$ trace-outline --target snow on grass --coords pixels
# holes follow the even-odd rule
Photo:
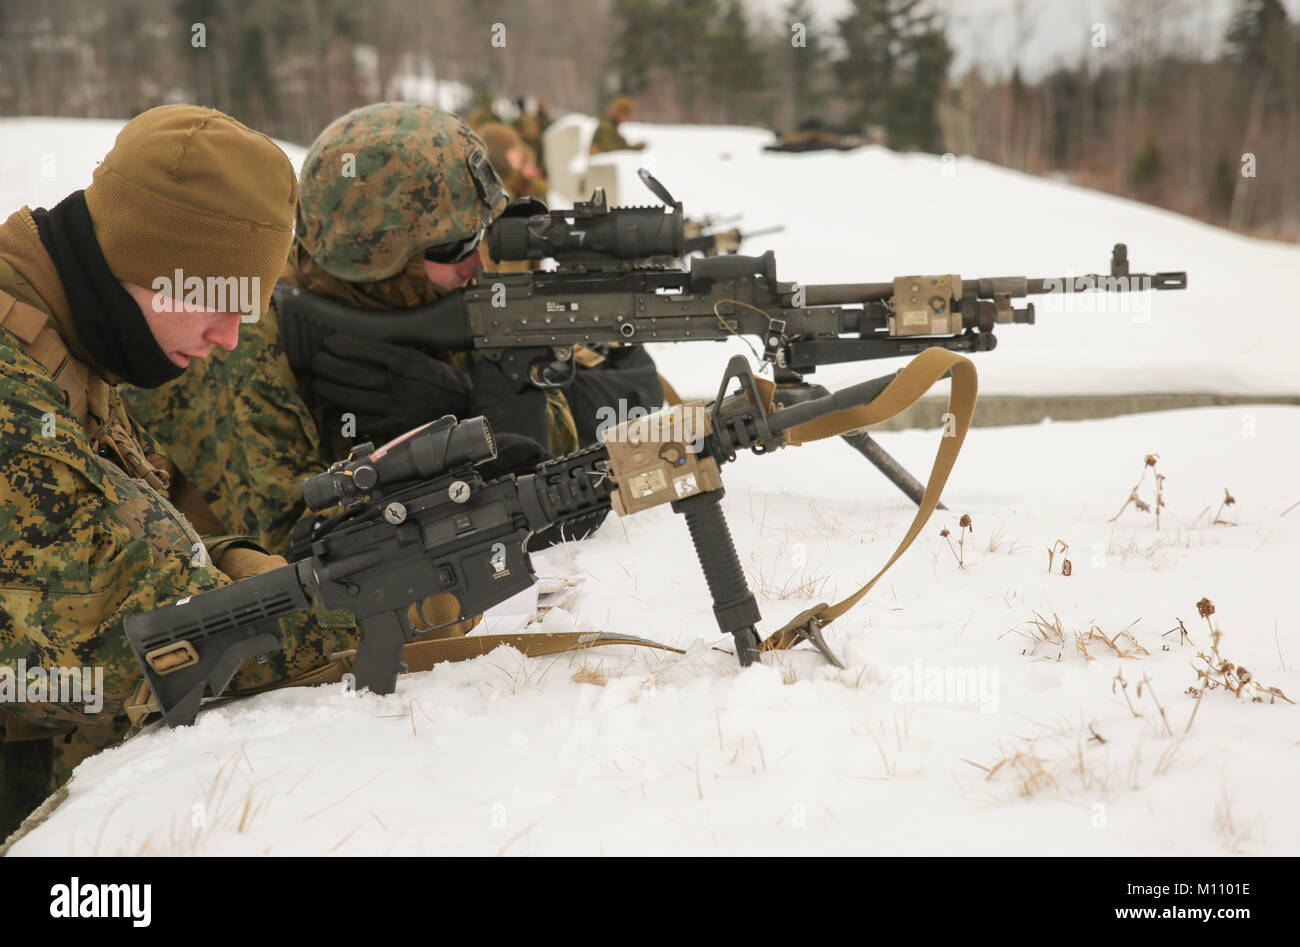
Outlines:
[[[686,656],[622,647],[530,660],[509,649],[402,679],[394,696],[346,695],[338,686],[277,692],[203,712],[193,729],[155,729],[82,764],[54,817],[16,845],[12,854],[166,853],[461,854],[875,853],[1288,854],[1300,843],[1300,822],[1289,799],[1300,773],[1298,708],[1279,698],[1260,704],[1217,688],[1195,699],[1197,652],[1210,653],[1210,629],[1195,603],[1210,598],[1223,656],[1294,700],[1300,696],[1300,649],[1290,565],[1300,544],[1300,513],[1280,515],[1296,499],[1297,409],[1210,409],[972,432],[944,497],[948,505],[869,597],[824,632],[848,667],[837,671],[806,645],[742,671],[723,648],[683,521],[666,509],[607,523],[597,537],[538,556],[545,572],[586,576],[575,601],[549,614],[541,630],[612,629],[685,647]],[[913,511],[867,463],[838,441],[742,459],[726,468],[726,513],[769,632],[807,606],[845,596],[881,565],[905,530]],[[1167,479],[1161,527],[1132,507],[1111,523],[1151,451]],[[916,470],[929,466],[936,432],[881,433],[882,444]],[[971,516],[960,567],[940,529],[956,542],[960,515]],[[1210,524],[1225,486],[1232,489],[1231,526]],[[1072,574],[1062,576],[1059,546],[1049,574],[1047,549],[1067,542]]]

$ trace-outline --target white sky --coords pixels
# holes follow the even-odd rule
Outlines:
[[[956,51],[953,71],[958,75],[974,62],[992,74],[1007,74],[1017,62],[1026,76],[1034,76],[1061,61],[1074,62],[1086,51],[1092,56],[1122,55],[1127,39],[1124,18],[1126,13],[1142,14],[1168,7],[1172,12],[1160,33],[1161,42],[1213,53],[1224,33],[1237,0],[934,0],[935,4],[947,11],[950,39]],[[824,30],[849,8],[849,0],[813,0],[812,5]],[[778,19],[789,0],[747,0],[750,9]],[[1094,51],[1091,46],[1092,26],[1101,22],[1106,28],[1107,49]],[[1281,0],[1294,21],[1300,17],[1300,0]],[[1025,41],[1018,53],[1017,9],[1021,10],[1021,24]]]

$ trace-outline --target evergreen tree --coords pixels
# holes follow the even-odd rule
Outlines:
[[[891,93],[891,109],[887,126],[891,141],[898,147],[937,152],[942,150],[942,136],[937,117],[937,108],[942,96],[952,55],[952,50],[941,27],[935,27],[932,20],[928,17],[918,22],[918,29],[904,31],[902,40],[903,54]]]
[[[1164,170],[1164,164],[1156,134],[1149,132],[1143,146],[1136,157],[1132,171],[1133,184],[1139,195],[1146,197],[1156,186]]]
[[[823,101],[819,81],[822,63],[826,55],[825,40],[814,18],[810,0],[793,0],[784,11],[786,33],[781,39],[788,54],[786,58],[791,104],[796,125],[803,121],[817,116]],[[801,25],[801,46],[793,45],[795,24]]]
[[[890,90],[895,72],[896,37],[891,24],[891,8],[898,0],[853,0],[849,15],[837,22],[840,37],[845,47],[845,54],[833,66],[840,93],[850,106],[848,120],[862,129],[869,125],[887,126]]]
[[[1291,24],[1281,0],[1238,0],[1238,5],[1229,24],[1225,39],[1228,57],[1252,70],[1274,71],[1283,67],[1286,59],[1295,55],[1294,39],[1291,35]]]
[[[729,0],[710,36],[710,53],[704,67],[711,88],[722,108],[722,118],[727,121],[743,121],[747,116],[749,106],[758,99],[766,86],[763,57],[752,38],[744,8],[740,0]]]
[[[853,0],[849,14],[838,21],[839,34],[845,46],[845,56],[834,64],[842,95],[850,107],[850,120],[860,126],[884,125],[892,146],[899,148],[938,149],[941,141],[936,112],[945,83],[952,52],[937,13],[930,11],[921,0]]]
[[[616,34],[609,53],[619,93],[634,94],[641,92],[650,85],[652,73],[659,56],[656,51],[657,41],[662,40],[662,27],[658,5],[652,0],[615,0],[611,13]]]
[[[195,103],[218,108],[229,107],[224,80],[226,62],[222,52],[226,39],[227,15],[221,0],[176,0],[172,9],[180,28],[177,33],[179,58],[183,71],[188,74]],[[201,25],[201,33],[195,33],[195,25]],[[202,46],[196,44],[202,36]]]
[[[663,24],[664,41],[658,51],[661,63],[673,80],[681,108],[689,115],[693,113],[696,103],[708,80],[709,60],[714,50],[711,41],[711,28],[718,17],[718,0],[670,0],[661,9],[659,17]]]
[[[232,114],[251,127],[258,128],[269,127],[278,117],[278,99],[268,57],[264,30],[255,20],[245,24],[240,31],[231,83]]]

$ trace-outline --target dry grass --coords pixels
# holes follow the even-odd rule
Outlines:
[[[986,546],[986,551],[990,553],[1004,552],[1010,556],[1021,550],[1029,549],[1029,545],[1021,545],[1018,537],[1014,540],[1003,539],[1002,528],[1000,524],[990,537]]]
[[[1291,704],[1295,703],[1277,687],[1267,686],[1258,681],[1248,669],[1225,659],[1220,650],[1221,632],[1210,620],[1215,611],[1214,604],[1203,597],[1197,604],[1198,613],[1206,620],[1210,632],[1211,646],[1210,653],[1198,652],[1196,656],[1201,665],[1192,664],[1198,680],[1185,692],[1199,700],[1206,692],[1221,689],[1231,693],[1236,697],[1249,696],[1252,702],[1273,704],[1279,699]]]
[[[1131,503],[1139,512],[1154,512],[1155,526],[1158,531],[1161,510],[1165,507],[1163,496],[1163,484],[1166,478],[1157,470],[1158,454],[1153,453],[1145,455],[1141,475],[1118,512],[1111,518],[1110,522],[1115,522]],[[1154,494],[1150,504],[1142,499],[1138,492],[1145,482],[1148,469],[1154,474]]]
[[[1157,571],[1169,564],[1168,552],[1175,549],[1188,549],[1206,544],[1201,530],[1177,528],[1172,536],[1160,535],[1153,535],[1140,540],[1133,536],[1118,538],[1112,532],[1106,546],[1106,556],[1119,556],[1121,566],[1126,565],[1130,559],[1145,560],[1153,571]]]
[[[883,721],[869,721],[851,726],[851,732],[859,734],[864,733],[871,738],[882,763],[883,775],[878,777],[862,777],[867,779],[886,780],[893,778],[897,771],[897,762],[890,760],[884,741],[888,741],[889,730]],[[894,744],[897,753],[901,755],[904,751],[904,747],[910,736],[910,725],[915,706],[911,705],[904,710],[901,719],[898,713],[891,715]]]
[[[1233,814],[1234,801],[1226,785],[1221,788],[1220,800],[1214,805],[1214,823],[1226,849],[1232,854],[1242,854],[1246,843],[1251,840],[1254,834],[1254,828],[1246,826]]]
[[[1072,725],[1063,720],[1050,725],[1039,724],[1040,732],[1032,736],[1013,735],[999,742],[997,754],[986,764],[967,759],[961,761],[981,771],[984,775],[978,794],[987,802],[1001,804],[1042,796],[1077,805],[1093,803],[1118,793],[1139,790],[1145,779],[1165,775],[1178,761],[1183,738],[1170,739],[1158,756],[1144,755],[1144,732],[1140,732],[1130,746],[1125,747],[1119,735],[1105,737],[1097,731],[1095,723]]]
[[[761,566],[755,571],[746,569],[748,581],[755,594],[770,600],[793,600],[804,601],[821,600],[825,598],[825,588],[831,577],[830,570],[812,570],[810,566],[805,565],[797,570],[786,573],[778,586],[776,577],[772,576]]]
[[[1104,647],[1109,648],[1113,655],[1120,658],[1136,658],[1150,655],[1149,651],[1139,643],[1130,630],[1141,619],[1139,618],[1112,637],[1108,637],[1099,626],[1093,625],[1086,634],[1075,634],[1076,650],[1088,661],[1096,659],[1089,652],[1088,647],[1099,642]]]
[[[499,672],[486,682],[492,693],[499,688],[513,696],[531,690],[540,690],[549,672],[564,655],[547,662],[534,661],[526,656],[520,655],[517,665],[513,669],[494,663],[488,666]],[[478,688],[480,695],[484,693],[481,683]]]
[[[1028,643],[1021,653],[1034,658],[1040,650],[1058,649],[1054,660],[1061,661],[1067,634],[1064,629],[1059,615],[1053,611],[1051,621],[1035,610],[1032,620],[1013,627],[1000,636],[999,640],[1007,634],[1016,634],[1026,639]]]
[[[247,834],[259,817],[270,809],[272,795],[257,795],[256,790],[260,782],[254,783],[248,778],[254,771],[243,746],[230,758],[219,764],[215,773],[209,779],[200,779],[201,799],[192,803],[179,821],[173,820],[164,834],[160,832],[151,833],[138,843],[134,841],[120,847],[110,854],[117,857],[136,857],[150,855],[201,855],[215,832],[222,829],[239,834]],[[105,827],[112,815],[111,811],[103,820],[91,854],[99,856]],[[249,784],[245,787],[235,787],[237,776]]]
[[[1067,555],[1070,547],[1064,540],[1058,539],[1052,546],[1047,548],[1048,558],[1048,573],[1050,574],[1052,570],[1055,557],[1058,551],[1061,554],[1062,560],[1060,571],[1063,576],[1068,576],[1072,574],[1072,564]]]
[[[592,668],[585,661],[583,665],[576,670],[571,677],[572,682],[591,684],[598,686],[606,686],[608,679],[604,671],[600,667]]]

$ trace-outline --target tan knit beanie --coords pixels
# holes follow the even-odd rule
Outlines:
[[[151,289],[158,278],[165,278],[174,298],[183,299],[183,285],[176,285],[175,272],[181,270],[185,283],[196,277],[204,281],[259,277],[260,313],[267,313],[272,289],[288,257],[297,195],[297,179],[290,161],[274,142],[220,111],[188,105],[169,105],[150,109],[128,122],[119,133],[114,146],[95,171],[85,196],[98,241],[112,273],[119,279]]]

